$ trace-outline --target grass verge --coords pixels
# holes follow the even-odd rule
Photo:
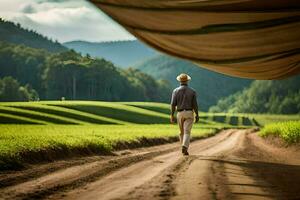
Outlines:
[[[263,137],[272,136],[280,137],[282,139],[289,144],[298,143],[300,142],[300,120],[298,121],[292,121],[280,122],[276,123],[268,124],[260,131],[259,135]]]

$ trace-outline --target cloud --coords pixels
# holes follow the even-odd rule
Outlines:
[[[56,39],[61,42],[75,40],[98,41],[125,40],[134,39],[134,37],[113,21],[102,12],[87,2],[80,0],[37,0],[29,0],[25,1],[15,0],[10,0],[10,3],[5,5],[0,1],[0,11],[1,17],[20,23],[24,27],[35,30],[53,39]],[[5,7],[11,9],[5,10]],[[13,6],[15,2],[15,8]]]
[[[85,7],[79,7],[77,8],[55,8],[44,11],[29,14],[25,15],[37,23],[41,24],[53,26],[58,26],[63,25],[67,26],[69,25],[76,24],[80,26],[83,21],[88,20],[93,20],[95,16],[93,12],[89,9]]]
[[[36,9],[30,4],[29,4],[25,6],[21,9],[21,12],[26,13],[35,13],[36,11]]]

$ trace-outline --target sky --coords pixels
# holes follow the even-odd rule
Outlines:
[[[85,0],[0,0],[0,17],[7,20],[20,23],[22,27],[34,30],[54,40],[57,40],[62,43],[67,41],[80,40],[93,42],[123,40],[131,40],[135,39],[133,36],[112,20],[97,8]]]

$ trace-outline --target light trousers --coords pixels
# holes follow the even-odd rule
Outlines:
[[[191,131],[194,121],[194,115],[193,111],[182,111],[177,113],[177,119],[180,131],[180,143],[187,148],[189,147],[190,141]]]

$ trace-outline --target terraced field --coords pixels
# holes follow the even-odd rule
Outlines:
[[[102,102],[74,101],[50,101],[48,102],[0,103],[0,124],[66,124],[73,125],[100,124],[169,124],[169,105],[161,103],[122,102],[118,103]],[[200,124],[207,126],[229,127],[234,126],[255,126],[259,125],[254,118],[241,115],[217,114],[200,113]]]

